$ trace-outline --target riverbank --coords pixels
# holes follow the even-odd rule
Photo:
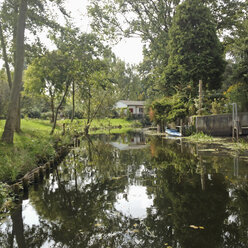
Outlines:
[[[49,161],[54,161],[58,160],[58,156],[61,152],[61,148],[65,148],[72,143],[72,138],[82,134],[86,123],[84,120],[76,120],[72,123],[68,120],[63,120],[59,121],[56,129],[54,135],[50,135],[52,125],[49,121],[36,119],[23,119],[21,126],[22,131],[14,136],[14,145],[9,145],[0,141],[0,191],[0,218],[1,216],[1,212],[6,212],[9,207],[9,203],[11,204],[12,200],[9,194],[9,185],[19,181],[23,176],[36,170],[36,168],[45,164]],[[123,133],[136,127],[140,126],[140,123],[136,121],[131,121],[120,119],[105,119],[101,120],[93,120],[91,125],[90,134],[105,133]],[[4,121],[0,119],[0,135],[1,137],[4,127]],[[66,135],[61,135],[63,131]]]
[[[22,132],[18,134],[15,134],[14,141],[14,145],[8,145],[0,141],[0,182],[5,182],[9,183],[14,182],[29,171],[41,164],[49,160],[53,159],[56,153],[56,146],[66,144],[70,141],[71,136],[73,136],[77,133],[83,133],[85,122],[84,120],[76,120],[71,124],[70,120],[63,120],[59,121],[56,129],[54,135],[50,135],[52,124],[45,120],[31,119],[24,119],[22,122]],[[140,126],[139,122],[120,119],[103,119],[101,120],[93,120],[91,125],[90,132],[91,134],[100,133],[121,133],[136,127]],[[4,126],[4,121],[0,121],[0,137],[2,134]],[[64,122],[66,125],[65,132],[67,135],[63,136],[61,135],[63,127],[62,128]]]
[[[206,149],[206,151],[213,152],[225,152],[230,154],[234,156],[237,156],[237,154],[247,157],[248,155],[248,140],[246,136],[245,136],[241,138],[237,141],[233,141],[231,137],[213,137],[202,133],[198,133],[192,135],[188,137],[183,137],[183,140],[186,142],[204,145],[207,146],[212,146],[216,148],[210,149]]]
[[[22,120],[22,131],[18,134],[16,133],[14,137],[14,145],[10,145],[0,142],[0,155],[1,159],[0,164],[0,181],[10,183],[15,181],[19,177],[35,167],[44,161],[51,159],[55,154],[55,145],[59,138],[60,126],[58,126],[55,132],[55,135],[51,136],[49,134],[51,130],[51,125],[48,121],[38,120]],[[0,137],[3,131],[4,125],[4,121],[0,121]]]
[[[180,138],[178,139],[182,139],[185,142],[204,145],[207,146],[216,146],[216,148],[210,149],[206,149],[206,151],[213,152],[220,152],[220,150],[231,153],[235,153],[235,156],[238,152],[239,153],[243,155],[248,156],[248,140],[246,136],[240,138],[238,142],[234,141],[233,141],[231,137],[215,137],[204,134],[202,132],[198,133],[197,133],[190,136]],[[153,136],[160,136],[166,138],[166,134],[164,133],[157,133],[156,131],[146,130],[145,129],[145,134]]]

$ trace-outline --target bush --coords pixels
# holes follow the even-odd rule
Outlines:
[[[26,117],[36,119],[34,118],[39,118],[41,117],[41,113],[40,109],[37,108],[37,107],[33,107],[35,108],[23,109],[21,114],[22,118],[24,116]]]
[[[180,119],[184,119],[188,114],[188,109],[189,101],[187,102],[186,103],[184,97],[179,95],[180,94],[177,94],[171,97],[165,97],[154,101],[151,105],[149,112],[150,119],[156,123],[156,124],[160,123],[164,121],[168,123],[175,122]]]
[[[228,88],[228,89],[224,94],[227,98],[229,103],[237,103],[238,105],[239,111],[247,111],[248,109],[248,96],[247,85],[244,83],[236,83]]]
[[[41,113],[41,114],[40,118],[44,120],[50,120],[52,117],[52,112],[45,112]]]
[[[221,114],[227,112],[227,109],[226,104],[224,98],[223,98],[218,101],[217,99],[213,99],[215,100],[211,103],[211,113],[214,114]]]

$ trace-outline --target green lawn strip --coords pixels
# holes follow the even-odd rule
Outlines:
[[[134,120],[116,119],[94,119],[92,123],[91,128],[97,128],[102,129],[111,127],[114,128],[118,128],[116,127],[123,128],[128,128],[141,126],[139,122]]]
[[[107,134],[111,129],[111,133],[121,133],[125,132],[125,128],[126,129],[138,128],[141,127],[141,123],[139,121],[135,120],[115,119],[106,118],[102,119],[94,119],[91,124],[90,127],[90,134],[101,133],[105,133]],[[83,132],[87,122],[86,118],[81,120],[79,119],[75,119],[71,125],[71,120],[60,120],[59,123],[66,123],[69,128],[73,130],[77,130],[79,132]]]
[[[129,132],[133,130],[134,130],[134,128],[130,128],[129,126],[129,128],[113,129],[106,130],[100,129],[99,129],[95,131],[91,131],[90,134],[94,135],[95,134],[121,134]]]
[[[139,122],[137,122],[133,120],[117,119],[112,119],[106,118],[104,119],[94,119],[91,124],[91,128],[107,128],[112,126],[113,127],[121,126],[122,127],[130,127]],[[86,126],[86,122],[87,122],[84,118],[84,120],[81,120],[84,126],[85,124]]]

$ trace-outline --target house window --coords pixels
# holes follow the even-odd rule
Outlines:
[[[129,108],[129,110],[132,114],[133,112],[133,108]]]
[[[144,111],[144,109],[143,108],[139,108],[139,113],[143,113]]]

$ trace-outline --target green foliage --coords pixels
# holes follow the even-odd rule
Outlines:
[[[229,111],[228,101],[227,100],[225,94],[219,91],[214,91],[216,90],[208,91],[208,90],[204,92],[204,94],[202,104],[201,115],[219,114],[228,113]],[[199,107],[199,99],[198,98],[194,99],[194,105],[190,107],[194,109],[194,112],[192,112],[191,110],[190,115],[197,115]]]
[[[50,110],[50,103],[47,101],[49,100],[46,96],[26,94],[26,91],[24,95],[23,93],[21,104],[21,112],[22,116],[26,116],[30,118],[41,118],[43,119],[44,114]]]
[[[237,66],[235,69],[234,74],[234,79],[247,85],[248,83],[248,19],[246,18],[241,25],[240,25],[235,34],[236,38],[233,46],[231,49],[231,52],[234,56],[236,60]]]
[[[174,85],[178,85],[181,87],[186,87],[191,81],[192,90],[192,94],[196,96],[199,80],[202,79],[206,88],[212,89],[216,89],[220,88],[221,82],[221,75],[224,69],[223,51],[220,42],[217,37],[214,22],[209,9],[200,1],[196,0],[187,0],[176,8],[176,13],[173,19],[172,25],[169,31],[169,36],[170,40],[168,45],[169,59],[164,75],[165,81],[164,89],[170,88]]]
[[[8,181],[8,182],[16,180],[17,177],[26,173],[37,166],[37,163],[48,160],[53,157],[55,153],[54,144],[56,137],[49,136],[49,132],[52,126],[47,122],[39,120],[22,120],[22,124],[23,128],[21,133],[15,135],[14,145],[7,145],[1,142],[0,143],[0,154],[1,158],[0,165],[0,181]],[[0,121],[0,134],[3,130],[3,121]]]
[[[139,35],[144,43],[146,44],[143,49],[144,60],[139,67],[139,71],[142,78],[143,91],[145,98],[149,97],[153,99],[157,97],[161,97],[161,86],[165,86],[166,79],[164,69],[167,65],[169,56],[168,51],[169,30],[171,29],[172,21],[177,6],[184,1],[172,0],[151,1],[149,0],[129,0],[125,1],[115,0],[105,0],[101,1],[95,0],[90,0],[89,13],[92,17],[92,28],[99,34],[108,39],[114,39],[125,36]],[[204,78],[205,84],[208,84],[209,88],[218,88],[221,83],[220,75],[223,69],[223,59],[218,57],[222,54],[222,49],[216,37],[213,33],[217,30],[219,35],[225,40],[224,44],[226,47],[233,43],[233,39],[226,39],[226,37],[233,37],[233,31],[239,29],[239,26],[245,18],[247,6],[246,1],[240,0],[227,0],[223,1],[219,0],[208,0],[204,1],[194,1],[203,7],[202,3],[210,8],[207,15],[196,7],[189,10],[191,15],[198,15],[199,19],[194,21],[202,22],[203,30],[194,29],[198,35],[193,46],[185,48],[192,53],[192,47],[199,45],[209,47],[208,51],[212,50],[210,57],[208,52],[200,51],[202,58],[197,61],[190,61],[197,58],[192,55],[187,62],[189,65],[200,66],[200,71],[188,71],[187,68],[177,67],[170,65],[169,71],[172,78],[170,80],[171,85],[167,84],[167,88],[162,94],[171,95],[175,93],[174,89],[169,86],[182,83],[187,85],[190,81],[187,76],[186,82],[177,81],[181,74],[199,75],[204,65],[206,67],[205,76],[196,79],[195,86],[200,78]],[[182,23],[181,27],[187,30],[185,36],[189,38],[193,33],[188,32],[190,22]],[[185,42],[184,36],[180,37],[176,35],[175,40]],[[208,69],[211,75],[207,77],[206,72]],[[191,54],[199,53],[198,48]],[[174,51],[179,53],[184,51]],[[208,66],[212,66],[210,71]]]
[[[3,203],[4,203],[7,198],[8,198],[9,194],[8,186],[6,184],[0,183],[0,211],[1,211]]]
[[[10,91],[9,86],[7,82],[6,76],[4,75],[5,71],[3,70],[1,70],[0,73],[0,117],[2,117],[6,115],[8,103]]]
[[[63,52],[58,50],[58,51],[47,52],[44,56],[35,59],[29,67],[25,73],[25,89],[27,93],[40,95],[41,94],[45,95],[49,94],[52,98],[60,94],[64,91],[64,84],[68,82],[71,77],[71,72],[72,66],[70,62],[71,60],[68,54],[63,54]]]
[[[187,137],[188,140],[199,142],[209,142],[207,141],[211,142],[213,141],[213,137],[203,133],[204,132],[200,132],[192,134],[190,137]]]
[[[59,13],[65,16],[67,15],[66,11],[63,6],[64,0],[55,1],[53,0],[32,0],[27,3],[28,4],[27,9],[28,7],[25,30],[26,28],[32,36],[37,37],[45,29],[53,32],[61,27],[57,20],[57,15],[54,13]],[[8,63],[14,65],[14,55],[16,47],[16,22],[20,7],[20,1],[13,1],[3,0],[1,6],[1,20],[3,32],[3,35],[5,39],[5,44],[7,52],[7,57]],[[26,62],[29,64],[35,56],[39,55],[44,51],[44,46],[39,38],[37,39],[26,39],[25,42],[26,58]]]
[[[224,93],[227,98],[228,103],[237,103],[239,111],[247,111],[248,109],[248,97],[247,84],[243,83],[238,83],[231,85],[225,93],[224,91]]]
[[[222,99],[219,101],[215,98],[213,102],[211,104],[211,113],[214,114],[221,114],[225,112],[226,110],[225,104],[225,100],[223,99]]]
[[[77,113],[79,117],[88,118],[88,124],[90,125],[91,120],[95,118],[105,117],[112,114],[112,108],[117,99],[117,95],[118,87],[116,87],[118,79],[114,66],[115,57],[108,47],[103,45],[99,38],[94,34],[88,34],[79,32],[78,30],[70,27],[67,27],[62,33],[53,35],[53,39],[58,48],[65,53],[70,55],[70,57],[73,62],[73,67],[70,72],[75,86],[74,96],[73,98],[73,91],[67,98],[67,104],[66,108],[67,116],[70,115],[70,108],[72,112],[72,107],[67,106],[72,104],[74,97],[75,108],[75,113]]]
[[[136,69],[134,66],[127,65],[122,61],[118,59],[111,65],[111,70],[114,83],[115,82],[118,99],[133,100],[144,100],[144,86]]]
[[[151,108],[154,113],[152,115],[152,121],[156,121],[154,122],[159,123],[162,121],[164,121],[168,123],[174,122],[180,119],[184,119],[187,115],[188,111],[188,104],[190,103],[186,103],[184,97],[183,97],[178,94],[175,95],[171,97],[165,97],[155,101],[151,104]]]

